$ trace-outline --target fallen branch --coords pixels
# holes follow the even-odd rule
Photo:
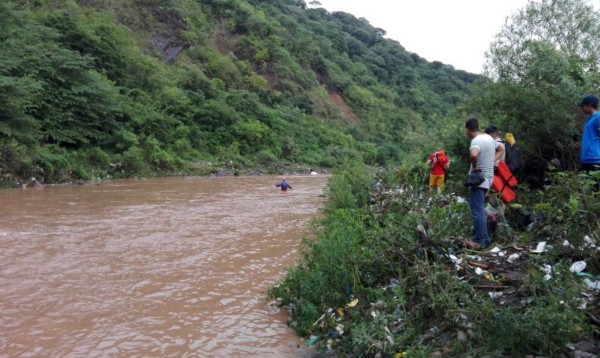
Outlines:
[[[472,266],[477,267],[484,269],[488,269],[490,267],[487,264],[483,263],[481,263],[473,261],[467,261],[468,264]]]

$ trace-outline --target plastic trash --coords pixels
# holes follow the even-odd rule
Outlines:
[[[462,259],[457,257],[458,256],[453,255],[449,255],[449,257],[452,261],[454,264],[459,265],[462,263]]]
[[[553,268],[551,265],[546,264],[544,265],[543,265],[541,269],[546,273],[545,277],[543,278],[547,281],[551,279],[552,278],[552,274]]]
[[[497,299],[503,296],[503,292],[488,292],[491,299]]]
[[[587,235],[585,235],[584,238],[584,242],[585,242],[587,247],[592,247],[592,248],[596,247],[594,240],[593,240]]]
[[[595,290],[600,290],[600,281],[591,281],[591,280],[587,278],[585,279],[584,280],[585,285],[586,284],[588,288]]]
[[[545,241],[541,241],[543,242],[539,242],[536,248],[530,252],[537,253],[541,253],[545,251],[546,246],[547,242]]]
[[[500,248],[496,246],[496,247],[493,248],[488,252],[493,253],[500,253],[501,251],[501,249]]]
[[[316,336],[311,336],[309,340],[306,341],[306,345],[311,346],[309,345],[313,345],[318,339],[318,337]]]
[[[509,263],[513,263],[517,261],[520,257],[521,256],[517,253],[514,253],[509,256],[507,260]]]
[[[347,307],[351,308],[356,306],[357,305],[359,301],[358,299],[356,299],[352,300],[349,304],[348,302]]]
[[[574,263],[573,263],[570,268],[570,272],[577,273],[579,273],[583,271],[586,267],[586,262],[584,261],[578,261]]]

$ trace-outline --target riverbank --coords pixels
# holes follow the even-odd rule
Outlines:
[[[75,175],[65,175],[63,180],[56,182],[46,182],[35,177],[23,178],[6,174],[0,181],[0,188],[13,188],[26,187],[39,188],[48,185],[81,185],[89,183],[97,184],[114,180],[125,179],[137,179],[184,176],[214,176],[218,177],[235,176],[285,175],[294,175],[327,174],[331,174],[331,168],[310,166],[311,165],[293,163],[289,164],[280,163],[263,166],[239,166],[232,162],[190,162],[184,170],[174,172],[162,171],[157,171],[147,172],[143,175],[134,175],[128,176],[123,173],[102,171],[97,172],[89,178],[79,178]]]
[[[588,179],[575,173],[549,173],[549,183],[556,183],[536,192],[521,188],[517,190],[518,199],[500,215],[492,246],[482,251],[466,250],[459,245],[461,241],[470,238],[471,218],[462,181],[449,182],[442,195],[429,196],[427,192],[427,171],[420,168],[409,168],[380,173],[384,186],[382,193],[369,190],[375,178],[365,168],[355,167],[336,174],[331,178],[325,218],[317,225],[316,240],[307,240],[299,263],[269,294],[291,313],[289,324],[310,344],[323,351],[332,350],[342,356],[403,357],[480,356],[542,356],[579,357],[596,356],[600,351],[599,329],[600,257],[600,205]]]

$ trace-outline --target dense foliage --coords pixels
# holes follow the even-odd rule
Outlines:
[[[277,163],[304,163],[315,166],[332,166],[342,158],[359,158],[368,164],[395,161],[423,145],[426,125],[439,121],[443,114],[470,94],[470,86],[478,77],[437,62],[431,63],[403,49],[397,42],[384,38],[385,31],[371,26],[367,21],[342,12],[329,13],[321,8],[307,9],[303,1],[196,0],[77,0],[11,0],[0,3],[0,154],[0,168],[3,181],[15,181],[33,176],[52,182],[96,178],[142,175],[154,172],[180,172],[195,169],[215,170],[207,167],[209,162],[226,162],[235,167],[267,166]]]
[[[550,174],[553,180],[562,183],[542,191],[519,190],[519,204],[507,207],[492,244],[500,251],[472,251],[461,248],[459,241],[470,238],[471,218],[462,181],[451,180],[445,194],[432,196],[427,194],[428,173],[425,166],[407,167],[379,173],[385,188],[380,194],[371,188],[374,179],[368,170],[360,165],[347,165],[330,180],[326,216],[315,225],[316,238],[307,238],[297,267],[290,269],[281,283],[270,290],[271,297],[278,298],[291,314],[289,324],[321,350],[333,348],[343,356],[372,357],[460,357],[491,356],[495,357],[556,356],[568,351],[567,346],[587,340],[597,342],[592,335],[598,332],[598,291],[588,289],[585,277],[595,282],[600,274],[600,256],[596,248],[600,240],[600,207],[590,176],[556,172]],[[580,276],[568,270],[574,261],[587,262],[587,271]],[[531,253],[542,240],[549,248],[542,253]]]

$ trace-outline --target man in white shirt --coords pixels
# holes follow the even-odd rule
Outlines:
[[[473,241],[469,246],[473,248],[483,248],[490,244],[490,240],[487,229],[487,219],[485,209],[485,200],[487,192],[491,188],[494,172],[494,165],[497,152],[501,151],[496,142],[492,137],[479,129],[479,124],[477,118],[471,118],[466,121],[465,128],[466,135],[471,139],[470,150],[470,172],[482,172],[486,180],[480,185],[476,187],[469,187],[469,203],[471,212],[473,219]]]

